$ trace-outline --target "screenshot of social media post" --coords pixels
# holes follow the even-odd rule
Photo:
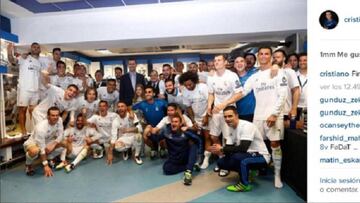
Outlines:
[[[308,99],[309,107],[308,117],[309,121],[308,158],[308,201],[313,202],[359,202],[360,198],[360,104],[360,22],[359,12],[356,8],[358,1],[348,0],[344,1],[308,1],[308,26],[309,46],[309,70],[310,86]]]

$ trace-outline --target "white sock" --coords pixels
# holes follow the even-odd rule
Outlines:
[[[60,158],[63,163],[66,159],[66,155],[67,151],[66,147],[61,153]]]
[[[274,165],[275,177],[274,184],[276,188],[282,188],[283,186],[281,179],[281,171],[282,155],[282,151],[280,147],[272,148],[272,156]]]
[[[206,169],[208,167],[209,163],[209,159],[211,155],[211,152],[207,151],[204,151],[204,159],[202,165],[199,167],[202,169]]]
[[[83,148],[72,163],[75,166],[82,160],[87,156],[88,150],[87,148]]]

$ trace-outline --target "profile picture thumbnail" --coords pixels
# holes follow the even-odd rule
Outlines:
[[[329,10],[325,10],[320,16],[320,19],[319,19],[321,26],[325,29],[334,29],[337,25],[339,21],[338,15],[333,11]]]

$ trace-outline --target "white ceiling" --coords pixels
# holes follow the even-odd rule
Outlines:
[[[91,57],[101,57],[105,55],[96,51],[98,49],[107,49],[113,52],[112,56],[143,54],[187,53],[209,53],[230,52],[232,49],[248,43],[262,41],[279,41],[283,40],[294,33],[306,34],[306,29],[291,29],[283,31],[260,32],[252,33],[245,33],[202,35],[197,36],[175,37],[151,38],[116,40],[90,41],[86,41],[66,43],[42,43],[42,49],[46,51],[50,51],[55,47],[59,47],[64,51],[76,51]],[[34,14],[13,3],[8,0],[1,0],[1,14],[11,18],[27,18],[30,16],[45,16],[50,14]],[[178,48],[171,49],[169,50],[161,48],[163,46],[178,46]],[[68,11],[62,13],[76,13],[76,11]],[[53,2],[58,0],[37,0],[40,1],[49,1]],[[26,48],[30,45],[25,45],[21,48]],[[84,11],[78,11],[77,13],[86,12]],[[207,0],[203,0],[204,4]],[[103,8],[105,11],[107,8]]]

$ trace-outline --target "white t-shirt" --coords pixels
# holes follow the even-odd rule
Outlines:
[[[170,116],[165,116],[156,126],[156,128],[161,129],[165,127],[166,125],[171,123],[171,121],[169,117]],[[188,116],[184,115],[183,116],[187,127],[191,128],[193,125],[190,118]]]
[[[288,80],[288,90],[287,97],[284,109],[284,115],[288,115],[289,111],[290,112],[292,105],[292,94],[291,89],[295,88],[300,86],[298,81],[296,73],[293,69],[289,68],[284,68],[284,73]]]
[[[107,87],[100,87],[97,89],[98,95],[99,100],[104,100],[108,102],[108,106],[114,108],[116,105],[119,99],[119,92],[116,90],[115,90],[111,93],[110,94],[107,90]]]
[[[64,90],[68,88],[67,87],[71,84],[73,84],[73,77],[66,76],[62,77],[60,77],[57,75],[52,75],[54,76],[50,76],[50,82],[51,84],[61,88]]]
[[[80,130],[75,127],[72,127],[65,130],[64,135],[65,138],[72,136],[73,140],[72,145],[74,147],[80,147],[85,145],[85,137],[94,137],[99,136],[97,131],[93,128],[87,127],[85,126]]]
[[[76,110],[76,99],[74,98],[70,100],[65,100],[64,97],[65,91],[62,89],[53,85],[49,85],[50,87],[46,90],[46,94],[47,94],[46,98],[39,103],[36,107],[37,110],[44,114],[46,114],[48,109],[53,106],[59,107],[60,111],[60,112],[67,111],[71,111]]]
[[[255,95],[256,103],[254,115],[254,120],[266,120],[270,115],[282,116],[284,111],[284,107],[287,95],[288,86],[287,82],[287,78],[284,73],[282,69],[279,70],[277,76],[271,79],[271,71],[272,70],[268,69],[263,71],[260,70],[256,73],[251,76],[246,82],[244,86],[244,96],[251,92],[252,89]]]
[[[191,91],[185,88],[184,87],[183,96],[183,102],[186,107],[191,107],[194,113],[194,117],[195,121],[199,124],[201,124],[203,118],[206,114],[207,110],[208,90],[208,86],[206,84],[200,83],[198,85],[197,83],[195,89]]]
[[[22,91],[30,91],[35,92],[39,91],[40,83],[40,78],[41,64],[39,60],[35,58],[30,55],[28,55],[25,60],[23,57],[18,57],[19,71],[19,79],[18,86],[21,90]]]
[[[60,117],[58,121],[55,125],[50,125],[48,120],[47,119],[40,122],[36,125],[34,130],[34,134],[29,137],[28,141],[25,142],[36,143],[40,148],[40,152],[41,154],[45,154],[45,149],[47,144],[51,142],[55,141],[59,143],[63,140],[63,127],[62,120]]]
[[[241,140],[246,140],[251,141],[251,143],[247,151],[248,153],[252,153],[257,152],[262,155],[268,164],[270,161],[270,155],[266,147],[265,143],[261,134],[257,128],[254,124],[244,120],[239,120],[239,122],[236,128],[236,129],[230,127],[230,134],[224,137],[226,140],[226,144],[231,145],[239,146],[241,142]]]
[[[222,76],[218,76],[216,73],[212,76],[208,77],[207,82],[210,94],[214,94],[215,99],[214,104],[215,106],[220,104],[231,98],[233,95],[242,91],[242,87],[238,76],[234,73],[228,70],[225,70],[224,74]]]
[[[307,85],[308,81],[307,83],[308,80],[307,75],[300,74],[298,71],[298,75],[300,82],[300,97],[298,105],[298,107],[302,108],[307,107],[307,89],[308,83]]]
[[[128,112],[124,118],[122,118],[119,116],[113,120],[112,125],[112,130],[111,132],[112,136],[111,140],[111,144],[114,144],[119,137],[128,136],[132,136],[135,134],[133,133],[126,133],[122,134],[120,131],[121,128],[125,128],[136,127],[138,128],[138,132],[140,133],[142,132],[142,128],[136,115],[134,115],[134,119],[130,119],[129,116]]]
[[[111,112],[107,112],[107,115],[103,117],[103,116],[98,115],[94,115],[87,120],[88,123],[92,123],[95,124],[98,131],[101,135],[101,139],[105,142],[109,142],[111,138],[112,124],[113,120],[115,120],[118,116],[119,118],[118,114]]]

